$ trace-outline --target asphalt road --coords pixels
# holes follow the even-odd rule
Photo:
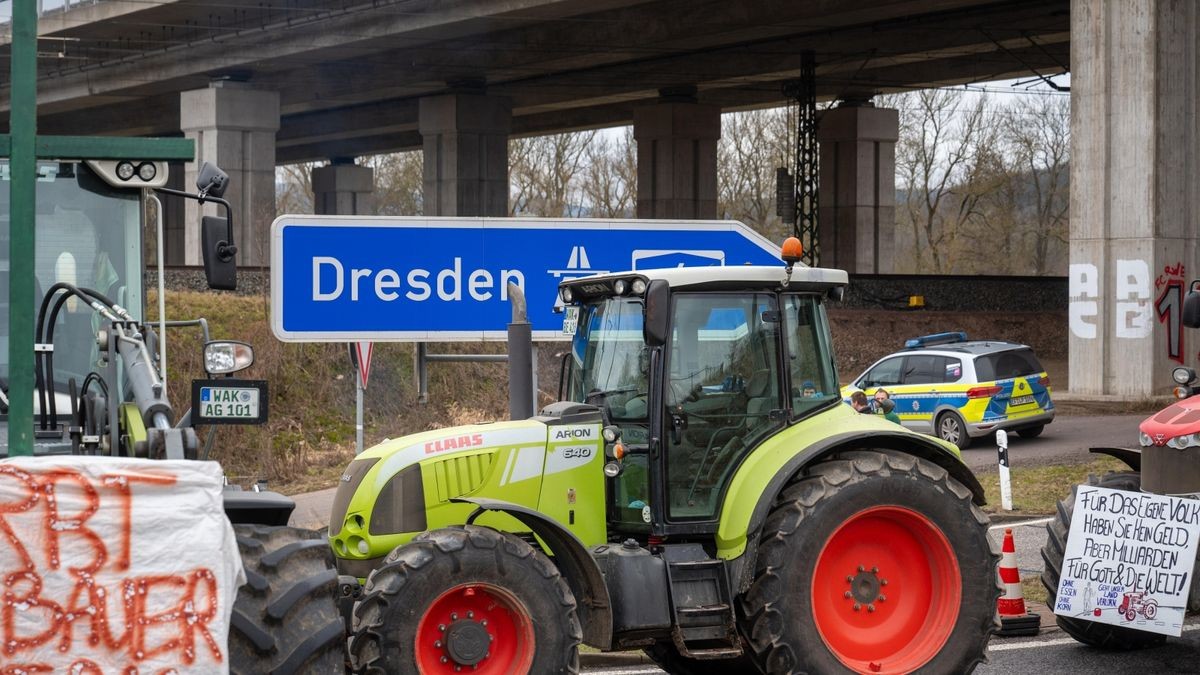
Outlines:
[[[1010,465],[1014,467],[1088,460],[1088,448],[1102,446],[1136,446],[1138,424],[1147,417],[1145,413],[1132,415],[1080,416],[1061,416],[1048,426],[1040,438],[1024,439],[1015,434],[1009,434]],[[294,526],[318,529],[327,526],[335,488],[294,496],[297,505],[290,522]],[[964,460],[972,470],[994,469],[997,462],[996,446],[992,437],[983,437],[976,440],[963,454]]]

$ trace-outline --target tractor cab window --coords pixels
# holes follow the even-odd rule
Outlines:
[[[43,295],[58,281],[97,290],[139,317],[142,309],[141,224],[140,190],[118,190],[107,185],[82,162],[41,162],[37,163],[35,239],[35,297],[29,300],[36,311]],[[88,373],[96,369],[95,329],[98,321],[92,309],[74,297],[63,304],[53,327],[55,390],[64,395],[71,377],[79,384]],[[10,166],[7,160],[0,160],[0,311],[7,318],[9,297]],[[8,369],[8,329],[0,333],[0,383],[7,389]],[[59,404],[58,411],[69,410],[69,406]],[[43,327],[48,335],[50,325]]]
[[[802,417],[840,397],[833,350],[823,308],[816,298],[810,295],[786,295],[783,302],[784,327],[788,352],[787,365],[790,375],[791,397],[793,417]]]
[[[677,295],[672,314],[673,331],[669,347],[666,395],[668,448],[666,465],[669,520],[709,520],[716,516],[722,491],[742,457],[778,424],[774,411],[780,409],[779,336],[781,321],[775,298],[772,294],[715,294]]]
[[[606,422],[619,426],[622,431],[622,440],[630,452],[623,460],[624,471],[617,477],[610,480],[610,520],[622,523],[629,529],[648,527],[644,514],[649,502],[648,452],[649,440],[648,424],[649,352],[643,341],[643,306],[640,298],[604,298],[581,306],[578,326],[571,347],[567,391],[569,400],[591,403],[602,408]]]

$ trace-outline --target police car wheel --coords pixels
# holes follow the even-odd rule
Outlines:
[[[1161,645],[1167,640],[1165,635],[1137,630],[1121,626],[1056,615],[1055,619],[1059,627],[1076,640],[1089,646],[1114,650],[1134,650]],[[1048,593],[1048,605],[1054,608],[1060,579],[1078,486],[1073,487],[1069,497],[1058,502],[1056,518],[1047,525],[1048,538],[1042,550],[1042,557],[1045,564],[1041,579]],[[1088,476],[1087,485],[1136,492],[1140,491],[1140,474],[1135,472],[1108,473],[1104,477]]]
[[[1041,435],[1046,425],[1035,425],[1037,426],[1028,427],[1018,430],[1017,433],[1023,438],[1035,438]]]
[[[956,413],[948,411],[943,413],[937,418],[936,429],[938,437],[955,445],[960,449],[965,449],[970,445],[972,440],[961,417]]]

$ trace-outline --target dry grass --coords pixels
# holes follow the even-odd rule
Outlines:
[[[1054,514],[1056,502],[1069,496],[1072,486],[1084,482],[1089,474],[1100,474],[1128,469],[1124,464],[1110,457],[1099,457],[1084,463],[1017,468],[1011,470],[1011,479],[1014,514],[1035,516]],[[1002,511],[999,486],[999,473],[994,469],[976,472],[977,477],[984,488],[987,504],[983,509],[992,514],[1009,513]]]
[[[354,455],[355,385],[345,343],[281,344],[268,329],[268,298],[209,292],[167,292],[167,315],[174,319],[206,317],[213,339],[238,339],[255,346],[256,364],[239,376],[269,381],[269,422],[262,426],[227,426],[218,430],[212,458],[220,461],[231,478],[244,482],[266,478],[274,489],[290,493],[330,487]],[[507,397],[496,393],[506,391],[507,372],[503,364],[437,363],[429,368],[430,405],[416,405],[412,344],[379,343],[375,346],[369,387],[364,397],[365,444],[369,447],[382,439],[452,425],[507,417]],[[170,396],[180,413],[190,400],[190,380],[204,377],[200,361],[202,342],[198,331],[173,330],[169,337]],[[501,352],[503,344],[437,345],[437,352]],[[157,307],[153,298],[148,299],[148,307]]]

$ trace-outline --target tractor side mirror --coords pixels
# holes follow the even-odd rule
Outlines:
[[[1183,325],[1191,328],[1200,328],[1200,287],[1200,279],[1192,282],[1191,286],[1184,300],[1182,314],[1182,321]]]
[[[645,314],[643,324],[643,337],[646,344],[650,346],[664,346],[668,337],[670,306],[670,291],[667,281],[660,279],[650,281],[645,294]]]
[[[213,289],[224,290],[236,290],[236,267],[235,258],[236,248],[227,241],[229,227],[227,219],[213,216],[202,216],[201,233],[204,269],[208,286]]]
[[[196,186],[202,195],[217,198],[222,198],[228,185],[229,177],[225,172],[215,165],[206,161],[201,163],[197,176]]]

